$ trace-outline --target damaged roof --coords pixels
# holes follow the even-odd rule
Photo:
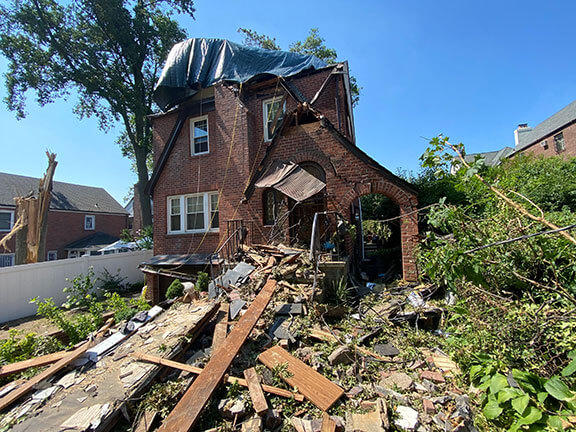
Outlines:
[[[79,185],[54,181],[50,209],[59,210],[127,214],[127,211],[103,188]],[[39,182],[38,178],[29,177],[5,173],[0,173],[0,206],[15,207],[15,203],[14,198],[27,195],[30,192],[36,193],[38,188]]]
[[[163,111],[167,110],[192,96],[201,88],[207,88],[218,82],[227,82],[244,83],[257,76],[268,75],[287,77],[295,75],[306,70],[327,67],[326,63],[311,55],[307,55],[285,51],[267,50],[259,48],[245,46],[222,39],[192,38],[176,44],[170,51],[161,75],[154,92],[154,99]]]

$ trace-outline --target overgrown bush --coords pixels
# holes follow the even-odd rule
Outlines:
[[[95,288],[94,272],[92,267],[90,267],[86,275],[81,274],[70,280],[67,277],[66,281],[71,283],[71,287],[65,287],[63,290],[64,293],[69,293],[67,296],[67,300],[64,305],[64,307],[69,308],[77,307],[86,308],[96,300],[97,295],[97,291]]]
[[[107,309],[114,311],[114,317],[116,322],[118,322],[131,319],[137,312],[150,309],[150,307],[143,295],[139,296],[138,298],[126,300],[117,293],[105,293]]]
[[[197,276],[197,280],[195,286],[195,290],[199,292],[207,292],[210,280],[209,276],[207,273],[203,272],[199,272]]]
[[[175,279],[170,285],[167,290],[166,294],[166,298],[171,299],[183,296],[184,289],[183,285],[180,281],[179,279]]]
[[[116,274],[113,274],[105,268],[100,277],[98,277],[98,281],[100,284],[100,289],[105,292],[123,292],[127,290],[124,284],[126,277],[122,277],[120,274],[121,269],[118,269]]]

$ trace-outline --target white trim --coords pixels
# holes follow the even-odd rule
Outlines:
[[[84,226],[84,230],[88,231],[92,231],[95,230],[95,215],[85,215]],[[87,221],[91,219],[92,220],[92,224],[91,227],[87,227]]]
[[[167,205],[166,209],[167,221],[167,234],[182,234],[212,232],[219,232],[219,227],[206,229],[210,226],[211,218],[211,206],[210,197],[215,194],[219,193],[215,191],[206,192],[182,195],[178,195],[168,196],[166,201]],[[187,199],[191,197],[202,197],[202,205],[204,228],[186,230],[187,219]],[[178,200],[179,204],[180,228],[179,230],[172,230],[171,223],[171,200]]]
[[[270,98],[262,101],[263,126],[264,136],[264,142],[269,142],[273,138],[268,136],[268,129],[267,125],[268,121],[268,112],[267,105],[278,101],[282,101],[283,96],[278,96],[276,97]],[[278,120],[282,119],[286,111],[286,100],[282,107],[282,117],[279,117]],[[270,121],[274,119],[271,117]]]
[[[56,250],[52,250],[47,252],[47,256],[46,261],[53,261],[58,259],[58,251]],[[50,257],[53,256],[53,258]]]
[[[0,229],[0,232],[7,232],[11,231],[11,230],[14,225],[14,211],[10,210],[6,210],[2,209],[1,211],[0,209],[0,213],[9,213],[10,215],[10,220],[9,229]]]
[[[190,147],[191,155],[194,156],[205,154],[208,154],[210,151],[210,137],[209,126],[208,115],[192,118],[189,121],[190,143]],[[203,152],[195,153],[194,132],[194,124],[197,122],[203,121],[206,120],[207,136],[206,134],[207,142],[207,151]]]

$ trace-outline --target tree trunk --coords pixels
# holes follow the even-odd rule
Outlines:
[[[144,227],[152,225],[152,215],[150,201],[150,196],[145,193],[144,190],[148,182],[148,171],[146,163],[147,155],[146,149],[139,146],[134,148],[138,178],[138,182],[135,186],[134,194],[138,194],[142,221],[142,226]]]

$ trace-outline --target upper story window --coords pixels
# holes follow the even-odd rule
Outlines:
[[[13,211],[5,210],[0,210],[0,232],[7,232],[11,230],[13,226],[14,222],[14,213]]]
[[[276,97],[263,101],[263,115],[264,137],[264,141],[271,141],[275,126],[279,124],[282,120],[285,110],[285,104],[282,97]],[[281,111],[278,113],[279,109]]]
[[[84,229],[87,230],[94,230],[95,228],[95,216],[91,215],[86,215],[85,218],[84,225]]]
[[[207,192],[202,193],[168,197],[168,224],[167,229],[168,233],[189,233],[202,232],[206,231],[207,226],[209,231],[218,231],[219,227],[218,192]]]
[[[555,148],[556,152],[560,152],[565,151],[565,144],[563,134],[563,132],[560,132],[560,133],[554,136],[554,140]]]
[[[195,118],[190,120],[190,129],[191,151],[191,155],[196,155],[209,153],[209,144],[208,121],[208,116]]]

